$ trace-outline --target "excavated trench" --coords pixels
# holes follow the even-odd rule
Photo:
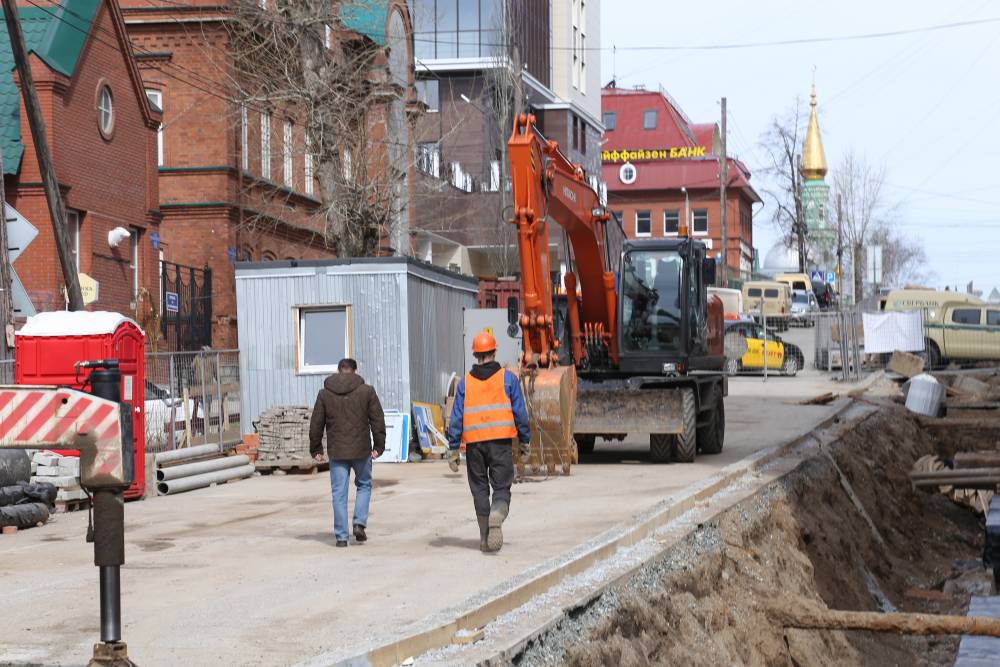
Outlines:
[[[675,664],[692,665],[952,665],[960,638],[906,636],[856,631],[786,629],[770,609],[794,610],[806,602],[841,610],[965,614],[971,594],[989,594],[992,580],[981,564],[983,526],[981,516],[939,494],[913,490],[907,477],[914,461],[926,454],[950,455],[958,450],[996,449],[994,438],[924,428],[904,409],[888,404],[858,422],[842,424],[838,438],[786,476],[697,529],[676,546],[533,641],[514,659],[515,664],[566,664],[574,666]]]

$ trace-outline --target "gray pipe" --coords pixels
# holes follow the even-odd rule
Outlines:
[[[215,471],[230,468],[247,465],[250,461],[248,455],[238,455],[185,464],[176,465],[166,468],[156,469],[157,481],[166,481]]]
[[[249,465],[190,476],[168,481],[158,482],[157,489],[159,495],[168,495],[205,487],[230,480],[248,477],[254,473],[255,465]]]
[[[219,447],[215,444],[204,445],[174,450],[156,454],[155,461],[157,465],[164,463],[178,461],[213,454],[219,453]]]

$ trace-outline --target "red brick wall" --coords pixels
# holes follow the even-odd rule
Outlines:
[[[149,126],[144,110],[144,94],[137,91],[130,76],[129,62],[116,41],[114,17],[104,4],[98,10],[90,36],[70,80],[53,72],[35,56],[32,63],[58,180],[61,185],[65,206],[80,213],[80,270],[98,281],[100,288],[99,300],[88,308],[95,310],[114,310],[134,317],[130,239],[126,239],[115,249],[108,245],[108,232],[116,227],[133,228],[140,231],[139,256],[140,287],[152,288],[157,274],[156,258],[149,242],[149,232],[158,229],[158,200],[155,158],[155,130]],[[17,270],[38,311],[65,308],[62,277],[51,224],[26,113],[21,112],[21,129],[25,150],[15,192],[9,194],[15,206],[39,229],[39,235],[17,261]],[[99,87],[106,83],[112,91],[115,123],[109,138],[99,132],[96,104]]]
[[[680,221],[684,219],[685,203],[684,194],[678,191],[650,191],[631,193],[626,196],[612,192],[608,192],[608,209],[622,214],[622,223],[628,238],[636,238],[636,211],[651,211],[651,236],[642,238],[664,238],[664,210],[678,210]],[[737,192],[727,192],[727,226],[729,246],[727,260],[732,270],[740,271],[740,241],[751,249],[753,244],[752,229],[741,225],[741,210],[746,217],[750,212],[751,203]],[[713,257],[721,247],[721,222],[718,190],[689,190],[689,210],[708,209],[708,231],[707,235],[693,234],[696,238],[711,239],[713,248],[708,254]]]

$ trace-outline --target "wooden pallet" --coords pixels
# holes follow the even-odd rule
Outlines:
[[[91,501],[87,498],[82,499],[72,500],[56,500],[54,513],[60,513],[74,511],[84,510],[88,509]]]
[[[263,475],[269,475],[275,470],[281,470],[287,473],[315,474],[321,470],[328,470],[329,466],[328,462],[318,463],[311,459],[278,459],[274,460],[258,460],[254,462],[255,469]]]

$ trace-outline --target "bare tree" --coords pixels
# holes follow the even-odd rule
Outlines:
[[[795,104],[781,116],[772,117],[770,125],[761,138],[759,143],[766,157],[766,164],[761,171],[770,178],[770,184],[763,188],[764,195],[769,198],[772,206],[772,222],[781,232],[787,246],[797,248],[799,270],[803,271],[807,262],[806,226],[802,200],[803,181],[800,169],[800,148],[804,134],[806,118],[802,111],[800,102],[797,98]]]
[[[295,149],[312,163],[321,201],[322,231],[325,242],[343,256],[375,255],[387,238],[397,251],[407,252],[409,239],[397,229],[406,216],[406,174],[410,159],[404,107],[407,79],[399,70],[399,58],[407,69],[405,43],[388,42],[388,56],[378,43],[340,28],[343,11],[363,10],[366,0],[237,0],[228,30],[233,61],[231,83],[242,107],[291,119],[305,128],[305,140]],[[247,191],[268,201],[254,202],[257,215],[251,225],[267,225],[289,213],[288,191],[254,182]],[[283,141],[282,152],[291,150]]]
[[[882,286],[900,288],[908,284],[917,283],[925,283],[932,277],[926,269],[928,262],[927,255],[921,242],[917,239],[904,235],[896,225],[884,225],[877,228],[872,235],[872,245],[882,248]]]
[[[871,164],[865,157],[856,154],[852,149],[847,152],[831,174],[834,197],[840,197],[842,202],[841,230],[853,271],[853,285],[855,301],[860,301],[864,296],[864,281],[865,251],[877,231],[891,229],[897,207],[888,198],[885,190],[886,174],[884,165]]]

